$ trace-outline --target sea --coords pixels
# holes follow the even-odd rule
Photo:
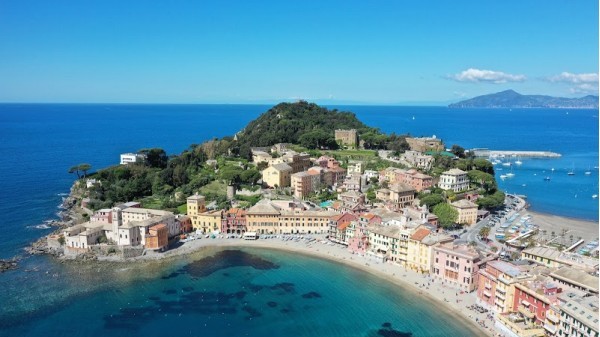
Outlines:
[[[241,250],[208,252],[151,266],[108,265],[99,267],[63,264],[42,256],[27,257],[22,248],[35,239],[52,231],[43,222],[57,217],[58,207],[75,178],[67,169],[79,163],[90,163],[95,170],[119,163],[119,154],[152,147],[162,147],[170,154],[178,154],[192,144],[236,133],[271,106],[265,105],[148,105],[126,104],[0,104],[0,212],[3,216],[0,238],[0,258],[22,257],[19,269],[0,274],[0,336],[125,335],[129,336],[162,334],[165,330],[179,335],[226,336],[267,336],[279,331],[294,336],[461,336],[476,335],[466,326],[424,299],[377,278],[334,263],[273,251]],[[358,106],[329,106],[341,110],[354,112],[360,120],[387,133],[439,137],[448,145],[458,144],[467,149],[553,151],[563,155],[556,159],[538,159],[520,158],[522,165],[512,165],[513,178],[501,180],[498,175],[508,173],[510,167],[496,166],[500,188],[508,192],[525,195],[534,211],[598,222],[598,185],[598,110],[572,109],[451,109],[443,107]],[[217,264],[207,271],[202,269]]]

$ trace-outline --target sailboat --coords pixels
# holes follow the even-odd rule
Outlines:
[[[512,171],[512,165],[511,168],[511,172],[506,174],[507,177],[510,178],[514,177],[515,175]]]
[[[567,174],[570,176],[571,176],[575,175],[574,168],[574,164],[573,167],[570,171],[569,170]]]
[[[588,169],[588,170],[583,173],[586,175],[591,175],[591,170],[589,166]]]
[[[521,162],[520,157],[518,157],[516,161],[514,163],[517,165],[521,165],[522,164],[522,160]]]

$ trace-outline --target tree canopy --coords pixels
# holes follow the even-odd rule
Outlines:
[[[458,217],[458,211],[448,203],[441,203],[436,205],[433,209],[433,213],[438,217],[438,222],[442,227],[446,228],[454,226]]]

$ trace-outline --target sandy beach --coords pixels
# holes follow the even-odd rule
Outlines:
[[[550,234],[553,230],[557,235],[564,229],[568,231],[567,236],[573,235],[575,238],[580,237],[587,241],[597,239],[599,235],[599,226],[598,222],[584,220],[553,215],[552,214],[540,213],[533,211],[528,210],[521,212],[524,215],[528,214],[532,216],[532,222],[536,224],[540,225],[540,230],[545,230]]]
[[[184,243],[179,247],[166,252],[142,256],[133,260],[140,261],[153,261],[160,260],[162,264],[167,260],[201,251],[205,248],[221,247],[226,248],[242,248],[247,247],[286,251],[323,258],[355,268],[384,279],[397,285],[404,290],[409,291],[442,310],[446,310],[448,314],[461,320],[473,330],[474,335],[484,335],[493,336],[502,335],[499,330],[495,330],[493,320],[486,315],[466,308],[476,303],[476,293],[462,293],[457,289],[432,278],[427,274],[420,274],[396,264],[376,262],[370,258],[352,254],[343,246],[337,244],[330,245],[319,242],[325,239],[324,235],[320,236],[313,235],[316,241],[309,243],[303,240],[296,242],[292,240],[287,241],[277,238],[253,240],[231,239],[220,238],[214,239],[208,239],[204,238]],[[111,258],[102,260],[117,261]]]

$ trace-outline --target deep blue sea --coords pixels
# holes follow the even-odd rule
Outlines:
[[[465,327],[397,289],[382,281],[331,263],[278,253],[252,251],[252,258],[242,257],[244,261],[257,257],[276,264],[279,268],[263,270],[242,264],[236,267],[226,265],[210,275],[194,275],[194,260],[190,258],[136,271],[122,269],[77,272],[73,266],[58,264],[44,257],[30,257],[23,260],[21,269],[0,275],[0,335],[86,335],[144,336],[158,334],[161,327],[170,326],[175,334],[216,336],[243,335],[232,331],[247,331],[248,336],[267,336],[278,330],[294,336],[375,336],[383,323],[390,323],[395,331],[413,332],[415,336],[438,336],[466,335]],[[61,199],[69,190],[74,177],[66,172],[73,165],[86,162],[100,168],[119,163],[119,153],[134,151],[147,147],[161,147],[171,154],[179,153],[191,144],[235,133],[271,106],[251,105],[170,105],[0,104],[0,213],[3,217],[0,239],[0,259],[20,254],[27,243],[51,231],[34,228],[45,220],[55,217]],[[499,150],[544,150],[562,153],[560,159],[522,159],[523,165],[513,168],[514,178],[500,181],[500,187],[509,192],[527,195],[534,211],[598,221],[598,201],[590,196],[598,193],[598,119],[598,110],[533,109],[453,109],[431,107],[334,106],[339,109],[353,111],[365,123],[386,132],[409,133],[414,136],[436,135],[448,145],[459,144],[465,148],[482,147]],[[565,174],[572,169],[576,170],[574,177]],[[549,183],[542,179],[549,174],[552,178]],[[259,284],[258,290],[243,290]],[[224,261],[240,258],[225,256]],[[591,176],[582,174],[591,168]],[[39,272],[25,272],[33,267]]]

